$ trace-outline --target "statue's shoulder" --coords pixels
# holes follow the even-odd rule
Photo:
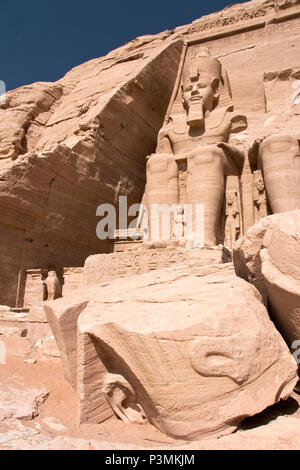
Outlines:
[[[172,133],[179,134],[184,134],[186,130],[186,114],[181,113],[183,114],[176,114],[169,116],[168,121],[169,122],[165,123],[159,132],[159,135],[164,136],[168,135]]]
[[[169,116],[168,121],[165,122],[160,130],[158,134],[156,152],[159,153],[172,153],[172,147],[171,143],[172,139],[171,135],[174,131],[174,128],[176,128],[176,120],[171,116]]]
[[[248,124],[246,116],[238,111],[234,110],[233,109],[232,105],[220,108],[216,108],[211,114],[209,120],[209,125],[210,129],[216,128],[224,126],[229,127],[230,133],[235,133],[240,132],[248,127]]]
[[[227,119],[229,120],[230,124],[230,133],[236,133],[240,132],[244,130],[248,127],[248,123],[246,115],[241,112],[237,110],[232,110],[227,112]]]

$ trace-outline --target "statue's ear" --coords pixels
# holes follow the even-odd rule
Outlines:
[[[217,100],[219,98],[220,94],[219,85],[219,81],[218,79],[214,79],[212,83],[212,87],[214,95],[214,99]]]
[[[217,89],[214,91],[214,99],[217,100],[219,98],[220,94],[219,88],[215,88]]]
[[[184,87],[182,83],[180,87],[181,93],[181,97],[182,103],[184,100],[183,99],[184,91]]]

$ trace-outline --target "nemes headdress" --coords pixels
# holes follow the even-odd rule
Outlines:
[[[223,69],[221,64],[218,59],[212,58],[207,47],[200,47],[197,55],[187,66],[183,68],[182,83],[187,79],[195,80],[202,77],[207,78],[213,83],[216,79],[218,83],[220,93],[219,104],[220,107],[228,106],[232,106],[231,92],[227,72]]]
[[[188,78],[195,79],[204,74],[214,80],[214,79],[221,80],[221,76],[222,66],[220,62],[216,59],[211,58],[208,48],[202,47],[197,55],[190,65],[190,66],[184,69],[183,78],[184,79]]]
[[[218,107],[222,108],[233,109],[231,90],[227,73],[220,62],[216,59],[211,58],[209,50],[207,47],[202,47],[197,50],[196,56],[192,59],[186,60],[187,50],[190,47],[186,44],[184,47],[176,81],[173,92],[165,118],[165,123],[167,123],[171,114],[174,115],[182,113],[182,94],[180,84],[181,82],[182,85],[186,78],[199,77],[202,72],[203,76],[207,73],[210,78],[211,82],[216,78],[218,81],[219,92]]]

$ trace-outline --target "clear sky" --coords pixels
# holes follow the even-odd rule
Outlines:
[[[206,1],[194,0],[71,0],[0,0],[0,33],[1,55],[0,80],[6,81],[7,90],[36,81],[54,81],[60,78],[71,68],[92,58],[99,57],[141,35],[153,34],[188,23],[206,14],[217,11],[234,2],[226,0],[212,0]]]

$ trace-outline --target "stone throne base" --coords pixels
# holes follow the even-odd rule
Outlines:
[[[155,270],[165,268],[187,261],[196,261],[199,266],[206,266],[206,265],[227,263],[231,261],[231,251],[222,245],[214,247],[204,247],[200,249],[171,248],[143,249],[136,251],[130,251],[118,252],[110,254],[99,254],[88,257],[84,265],[83,280],[83,285],[88,286],[93,284],[118,278],[122,278],[134,275],[148,273]]]

